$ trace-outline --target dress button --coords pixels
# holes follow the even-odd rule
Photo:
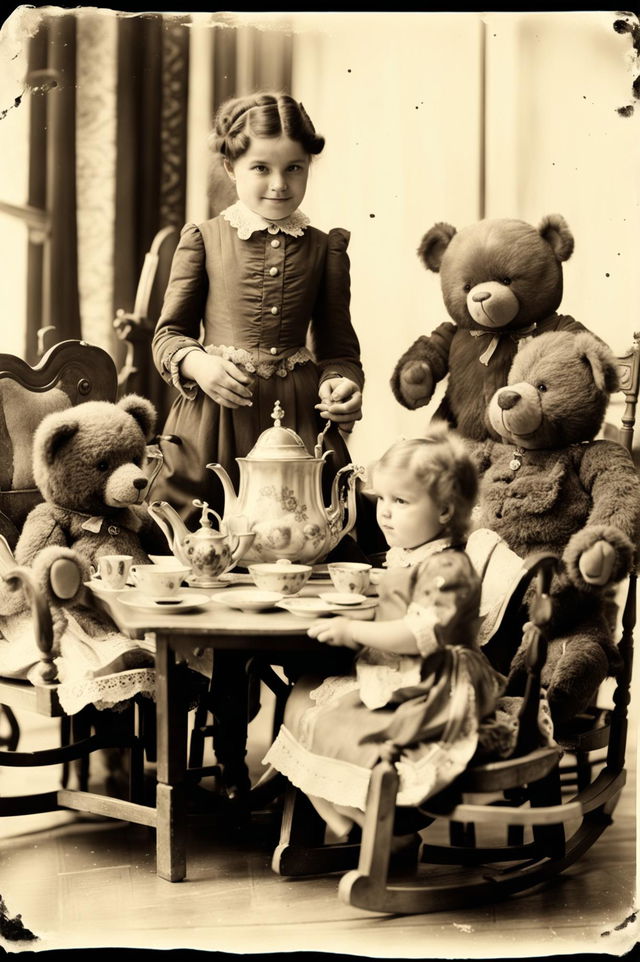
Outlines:
[[[270,310],[273,315],[277,315],[279,311],[278,307],[277,306],[273,306]]]
[[[273,355],[277,354],[277,348],[275,347],[271,347],[270,349],[270,353]]]
[[[280,240],[276,239],[274,239],[270,242],[273,249],[274,248],[279,248],[280,246]]]
[[[271,267],[269,270],[269,274],[272,276],[277,276],[279,272],[277,267]]]

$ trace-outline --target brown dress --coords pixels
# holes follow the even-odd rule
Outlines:
[[[315,409],[319,384],[330,375],[346,376],[362,388],[364,380],[358,340],[350,320],[349,232],[338,228],[327,233],[307,225],[302,214],[290,233],[273,224],[248,232],[231,225],[236,212],[248,212],[238,203],[212,220],[184,226],[174,260],[162,312],[152,341],[153,360],[162,377],[181,391],[171,409],[163,431],[179,436],[181,445],[163,444],[165,464],[153,486],[152,498],[166,500],[176,508],[188,526],[200,513],[191,505],[194,498],[202,498],[218,511],[224,506],[221,482],[205,465],[216,461],[225,468],[237,490],[239,471],[235,458],[246,456],[262,431],[273,426],[272,413],[277,400],[285,410],[283,425],[297,431],[310,453],[325,422]],[[255,375],[253,406],[234,409],[222,408],[195,385],[177,380],[175,358],[194,345],[225,357]],[[333,425],[325,437],[325,445],[333,451],[323,481],[328,486],[336,469],[350,462],[349,453],[338,429]]]

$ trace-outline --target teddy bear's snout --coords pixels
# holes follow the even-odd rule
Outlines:
[[[104,493],[104,499],[107,504],[113,507],[119,507],[123,505],[139,504],[143,501],[148,485],[148,480],[138,467],[131,462],[118,467],[107,480]]]
[[[471,288],[467,295],[467,309],[472,320],[483,327],[489,329],[501,328],[511,323],[517,315],[520,309],[520,303],[511,287],[495,281],[484,281]]]
[[[502,410],[510,410],[516,406],[521,399],[521,396],[518,392],[510,390],[503,390],[498,393],[497,398],[497,403]]]

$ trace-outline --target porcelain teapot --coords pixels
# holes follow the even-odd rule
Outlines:
[[[270,562],[283,559],[310,565],[323,559],[354,526],[356,518],[355,487],[356,479],[364,474],[363,468],[350,464],[340,469],[333,480],[330,505],[326,508],[323,498],[321,480],[323,467],[330,450],[322,451],[324,436],[331,424],[330,420],[318,436],[313,456],[307,451],[301,438],[291,429],[282,426],[284,412],[278,400],[272,413],[274,426],[262,432],[253,448],[245,458],[237,458],[240,472],[239,489],[237,494],[225,469],[217,462],[205,465],[221,479],[224,490],[223,528],[236,531],[239,525],[255,533],[255,540],[242,552],[241,563]],[[345,478],[347,482],[347,494],[343,492]]]
[[[214,587],[218,585],[220,576],[236,565],[241,554],[245,553],[256,536],[253,532],[230,534],[214,530],[210,518],[215,517],[222,529],[222,519],[207,503],[195,498],[192,503],[197,507],[202,509],[199,528],[193,533],[189,532],[176,510],[167,501],[153,501],[148,506],[149,513],[163,531],[173,554],[181,562],[192,569],[193,576],[188,580],[191,585],[199,587]]]

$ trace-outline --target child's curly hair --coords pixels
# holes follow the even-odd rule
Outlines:
[[[409,472],[426,490],[437,503],[452,506],[452,515],[443,532],[455,544],[465,541],[470,524],[471,516],[478,494],[478,477],[476,469],[461,437],[444,423],[439,423],[431,427],[423,438],[403,439],[395,442],[375,464],[373,471],[380,469],[400,469]]]

